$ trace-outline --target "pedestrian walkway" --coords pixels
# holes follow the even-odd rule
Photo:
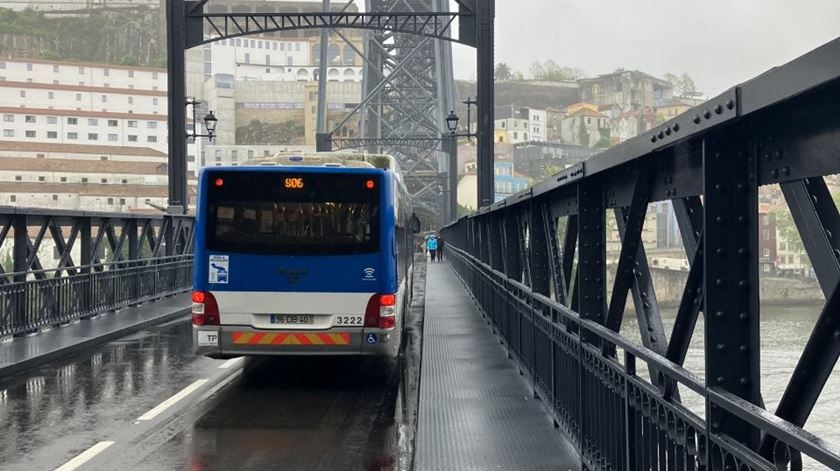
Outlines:
[[[581,469],[579,455],[561,432],[553,428],[552,422],[540,403],[534,399],[531,389],[507,354],[448,263],[429,263],[427,267],[425,311],[415,465],[417,470],[573,470]]]
[[[80,321],[29,336],[16,338],[0,343],[0,378],[25,370],[64,356],[68,356],[80,350],[104,343],[142,329],[156,323],[160,323],[187,314],[191,304],[189,294],[182,294],[101,315],[95,318]]]

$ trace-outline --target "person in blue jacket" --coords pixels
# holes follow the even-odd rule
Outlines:
[[[431,262],[435,262],[436,258],[436,253],[438,245],[436,237],[432,236],[433,237],[430,237],[427,243],[427,247],[430,253],[431,258]]]

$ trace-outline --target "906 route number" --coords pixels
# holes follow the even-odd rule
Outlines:
[[[336,325],[349,326],[361,326],[363,322],[363,318],[360,316],[336,316]]]

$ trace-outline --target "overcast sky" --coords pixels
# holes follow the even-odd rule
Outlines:
[[[713,96],[776,65],[780,65],[840,35],[840,0],[497,0],[496,35],[496,62],[504,62],[527,75],[533,61],[553,60],[560,65],[579,68],[591,75],[611,72],[620,67],[640,70],[660,77],[667,72],[688,73],[706,96]],[[475,79],[475,54],[473,49],[456,44],[453,51],[456,79]]]

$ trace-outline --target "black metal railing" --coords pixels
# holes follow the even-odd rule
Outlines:
[[[154,216],[44,210],[27,208],[0,208],[0,337],[20,335],[144,302],[187,291],[191,285],[192,261],[193,221],[191,217]]]
[[[802,469],[803,464],[840,470],[840,451],[804,429],[840,357],[840,216],[830,190],[840,167],[840,45],[840,38],[730,90],[662,125],[565,170],[527,190],[460,219],[441,229],[450,251],[449,260],[516,359],[555,419],[580,449],[584,468],[604,470],[739,470]],[[760,261],[771,234],[770,214],[759,212],[760,203],[780,204],[783,197],[826,300],[774,411],[767,410],[762,386]],[[666,334],[643,238],[649,206],[666,201],[676,219],[689,268],[670,336]],[[700,316],[703,320],[703,377],[683,367]],[[620,335],[626,311],[635,316],[641,338],[634,342]],[[617,264],[608,274],[608,235],[615,229]]]

